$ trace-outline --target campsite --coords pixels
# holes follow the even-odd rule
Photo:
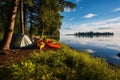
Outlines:
[[[111,10],[113,11],[116,18],[107,14],[109,12],[108,6],[112,8],[119,4],[119,0],[114,3],[114,0],[110,0],[110,6],[108,0],[0,0],[0,80],[120,80],[120,66],[118,65],[107,62],[107,58],[102,57],[102,55],[95,56],[96,53],[101,51],[101,53],[106,51],[108,56],[111,58],[119,60],[120,58],[114,52],[119,51],[119,42],[118,37],[114,37],[113,32],[107,32],[110,31],[116,31],[116,29],[119,34],[119,22],[120,18],[116,14],[120,9]],[[96,14],[104,9],[107,13],[103,15],[107,17],[103,18]],[[89,13],[92,11],[96,11],[96,13]],[[95,8],[100,8],[100,10],[97,9]],[[104,5],[105,6],[101,6],[101,4]]]

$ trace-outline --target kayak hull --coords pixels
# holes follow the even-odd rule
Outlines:
[[[51,48],[58,49],[62,47],[58,44],[54,43],[54,41],[50,40],[45,40],[47,41],[41,40],[40,39],[37,43],[37,46],[41,49],[45,47],[46,46],[50,47]]]
[[[61,46],[57,44],[51,43],[47,43],[47,46],[53,48],[57,49],[61,48]]]

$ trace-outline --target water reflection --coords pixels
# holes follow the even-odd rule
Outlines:
[[[77,37],[79,36],[69,35],[70,36],[66,35],[61,35],[60,40],[60,41],[65,43],[70,46],[78,50],[89,51],[87,50],[91,51],[89,50],[95,51],[93,52],[95,57],[102,57],[106,59],[106,61],[111,62],[109,63],[120,65],[120,57],[116,56],[118,55],[116,54],[120,52],[120,37],[119,35],[109,36],[98,36],[100,37],[96,36],[98,37],[94,36],[90,37],[81,36]]]
[[[74,36],[79,37],[91,37],[89,38],[98,37],[102,37],[100,36],[107,37],[115,35],[113,34],[115,33],[105,32],[94,32],[90,31],[92,32],[80,32],[74,33]]]
[[[78,37],[81,38],[79,37],[85,38],[83,37],[87,38],[86,37],[90,38],[99,37],[112,37],[114,35],[75,35],[73,36]]]

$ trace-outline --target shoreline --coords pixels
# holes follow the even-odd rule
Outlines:
[[[118,65],[113,64],[106,61],[105,61],[112,69],[117,68],[117,69],[120,68],[120,66]],[[66,44],[61,42],[63,44],[64,44],[69,47],[69,48],[79,52],[84,52],[93,57],[94,59],[95,57],[90,54],[92,53],[88,53],[84,51],[77,50],[70,46]],[[94,54],[93,52],[92,54]],[[97,58],[99,58],[98,56]],[[103,59],[104,59],[104,58],[103,57]]]

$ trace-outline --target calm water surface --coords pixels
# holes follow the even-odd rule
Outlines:
[[[60,37],[60,41],[72,47],[77,50],[81,50],[86,51],[92,53],[92,55],[96,57],[100,57],[104,58],[107,62],[117,65],[119,65],[120,67],[120,57],[117,56],[117,55],[120,51],[120,35],[116,35],[107,37],[104,36],[100,37],[77,37],[73,35],[61,35]]]

